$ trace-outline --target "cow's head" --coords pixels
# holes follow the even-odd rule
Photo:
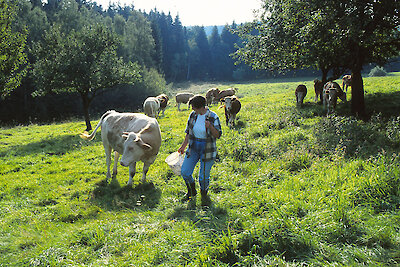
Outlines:
[[[236,98],[232,96],[228,96],[221,100],[221,102],[224,102],[225,103],[225,107],[227,111],[230,111],[232,108],[232,103]]]
[[[133,132],[125,132],[122,136],[125,140],[124,144],[123,153],[120,162],[121,165],[126,167],[135,162],[140,161],[143,155],[148,151],[152,149],[150,145],[145,143],[138,135]]]

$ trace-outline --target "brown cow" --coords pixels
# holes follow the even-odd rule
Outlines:
[[[167,107],[169,99],[169,97],[165,94],[161,94],[156,97],[159,101],[160,103],[160,107],[158,113],[158,115],[160,111],[162,111],[162,115],[164,116],[164,112],[166,107]]]
[[[235,96],[228,96],[222,99],[221,98],[221,102],[224,102],[225,113],[226,121],[226,125],[234,126],[235,120],[237,114],[240,110],[241,108],[241,104],[238,98],[234,95]]]
[[[338,96],[342,101],[346,102],[346,93],[341,89],[339,84],[335,82],[328,82],[324,85],[323,94],[323,101],[324,107],[327,107],[327,115],[328,115],[334,112],[336,107]]]
[[[297,106],[302,106],[306,95],[307,95],[307,89],[305,85],[301,84],[299,85],[298,85],[295,91],[296,101]]]
[[[217,88],[212,88],[208,90],[206,94],[206,101],[208,106],[212,104],[214,102],[216,102],[216,98],[217,98],[220,92],[221,91]]]
[[[314,83],[315,97],[315,102],[318,102],[318,98],[319,98],[321,103],[323,102],[323,96],[322,94],[324,85],[322,81],[318,79],[314,79]]]
[[[350,75],[344,75],[342,79],[342,87],[347,93],[347,90],[350,85],[351,88],[352,84],[352,76]]]
[[[232,96],[236,94],[237,89],[233,88],[230,88],[220,91],[218,95],[215,99],[216,101],[220,101],[224,98],[228,96]]]

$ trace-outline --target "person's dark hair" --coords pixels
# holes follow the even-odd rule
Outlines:
[[[189,104],[190,105],[195,108],[197,109],[200,108],[205,107],[206,104],[206,100],[204,96],[200,95],[196,95],[191,98],[190,97]]]

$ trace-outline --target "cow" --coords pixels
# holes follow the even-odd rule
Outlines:
[[[159,100],[155,97],[148,97],[145,101],[143,105],[143,109],[145,114],[150,117],[157,118],[160,108],[160,104]]]
[[[295,90],[296,102],[297,106],[302,106],[306,95],[307,95],[307,89],[305,85],[301,84],[300,85],[299,84]]]
[[[344,75],[342,79],[342,87],[346,92],[347,94],[347,90],[350,85],[351,88],[352,84],[352,76],[350,75]]]
[[[209,107],[214,101],[215,103],[215,101],[219,94],[220,90],[217,88],[213,88],[209,89],[206,93],[206,102]]]
[[[324,85],[323,92],[323,101],[324,107],[327,107],[327,115],[328,115],[334,112],[336,107],[338,96],[342,101],[346,102],[346,93],[341,89],[339,84],[335,82],[328,82]]]
[[[235,122],[235,119],[237,114],[240,110],[241,108],[241,104],[237,96],[233,95],[235,96],[228,96],[220,100],[224,103],[226,122],[227,127],[228,125],[233,126]]]
[[[224,98],[228,96],[232,96],[236,94],[237,89],[233,88],[230,88],[223,90],[219,92],[215,99],[216,101],[220,101]]]
[[[194,96],[194,94],[190,93],[177,93],[175,97],[177,106],[178,106],[178,111],[180,111],[180,104],[186,104],[188,103],[190,98]],[[188,108],[189,110],[189,105]]]
[[[318,101],[319,98],[321,103],[323,102],[323,96],[322,94],[324,85],[322,81],[318,79],[314,79],[314,83],[315,97],[315,102],[319,102]]]
[[[164,116],[164,112],[166,107],[167,107],[169,99],[169,97],[165,94],[161,94],[156,97],[159,101],[160,103],[160,107],[158,111],[158,116],[159,114],[159,112],[162,111],[162,115]]]
[[[136,171],[136,162],[141,161],[144,163],[141,182],[146,183],[146,176],[150,165],[154,163],[161,145],[161,133],[157,120],[140,113],[120,113],[113,110],[104,113],[94,131],[90,135],[86,132],[82,133],[81,137],[86,140],[92,140],[101,125],[101,136],[106,156],[107,171],[106,182],[111,177],[110,173],[111,155],[112,150],[114,150],[114,156],[113,177],[116,177],[117,171],[117,163],[120,155],[123,155],[119,163],[125,167],[129,166],[129,178],[128,185],[132,185],[132,181]]]

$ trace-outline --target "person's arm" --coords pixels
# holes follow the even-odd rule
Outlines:
[[[206,120],[205,123],[205,127],[210,130],[210,131],[214,138],[219,138],[221,134],[220,135],[220,131],[217,130],[212,123],[209,122],[211,121]]]
[[[185,151],[186,146],[188,145],[189,139],[189,134],[186,134],[185,138],[183,142],[178,150],[179,153],[183,154]]]

